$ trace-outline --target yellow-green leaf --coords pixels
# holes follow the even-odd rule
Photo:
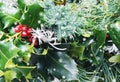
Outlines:
[[[36,67],[34,66],[16,66],[18,67],[14,68],[15,70],[20,72],[25,76],[26,76]]]
[[[111,62],[116,62],[114,63],[120,62],[120,54],[113,56],[108,60]]]
[[[17,73],[15,71],[11,70],[7,71],[6,71],[4,75],[6,82],[12,82],[10,81],[17,77]]]
[[[4,75],[4,72],[0,70],[0,77]]]
[[[16,66],[12,61],[10,58],[5,65],[5,68],[12,68]]]

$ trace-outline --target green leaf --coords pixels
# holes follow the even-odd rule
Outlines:
[[[120,22],[116,22],[116,23],[111,25],[109,28],[109,33],[112,40],[115,45],[120,49],[120,33],[119,35],[120,31]]]
[[[75,42],[71,44],[69,51],[68,51],[71,56],[72,54],[72,58],[73,57],[79,58],[79,60],[83,60],[83,55],[85,48],[85,46],[83,45],[77,45],[77,43]]]
[[[47,56],[43,55],[38,54],[40,55],[32,54],[31,57],[30,61],[30,65],[35,66],[36,64],[36,69],[32,71],[32,76],[34,77],[38,75],[38,77],[39,75],[41,79],[44,80],[43,82],[48,80],[49,76],[46,66],[47,66],[46,61],[46,57]]]
[[[0,70],[0,77],[4,75],[4,72]]]
[[[25,77],[36,67],[34,66],[17,66],[13,69],[16,70],[18,72],[22,73]]]
[[[7,71],[6,71],[4,75],[6,81],[4,82],[11,82],[11,80],[14,80],[12,79],[17,78],[17,73],[15,71],[11,70]]]
[[[91,43],[91,48],[92,54],[92,56],[93,54],[92,59],[95,64],[99,64],[99,62],[97,58],[99,58],[96,56],[100,54],[100,48],[102,48],[103,44],[104,44],[106,39],[106,35],[107,31],[105,30],[94,30],[94,34],[96,38],[96,43],[95,41],[92,45]],[[100,56],[99,55],[99,57],[100,57]]]
[[[120,63],[120,54],[113,56],[108,60],[111,62],[113,62],[118,63],[116,62]]]
[[[46,57],[46,59],[48,70],[51,74],[60,79],[65,79],[69,81],[72,80],[77,80],[78,71],[77,68],[75,61],[72,59],[67,55],[63,52],[59,51],[49,51]]]
[[[4,34],[1,30],[0,33],[0,40]]]
[[[103,43],[104,44],[106,37],[106,35],[107,31],[105,30],[94,30],[94,34],[96,37],[96,48],[98,48],[102,47]]]
[[[12,7],[8,8],[8,6],[4,4],[0,6],[0,16],[1,20],[4,25],[4,28],[10,27],[12,25],[16,22],[19,22],[19,20],[22,14],[19,9],[18,9],[14,7]]]
[[[15,42],[15,44],[20,50],[18,53],[19,56],[23,57],[23,56],[31,54],[32,51],[33,53],[33,48],[30,44],[29,46],[29,43],[25,41],[21,41],[19,38],[15,39],[14,44]]]
[[[96,48],[96,44],[94,43],[92,44],[91,45],[91,51],[93,56],[92,57],[93,62],[98,65],[99,63],[98,59],[97,58],[97,54],[99,54],[99,48],[96,49],[95,46]]]
[[[17,54],[19,50],[13,43],[12,41],[7,42],[5,41],[0,41],[0,63],[1,61],[0,66],[0,70],[4,70],[6,63],[14,57],[18,55]]]
[[[89,37],[93,34],[91,32],[87,31],[86,31],[81,34],[85,37]]]
[[[23,11],[25,8],[26,7],[25,0],[17,0],[18,4],[18,7]]]
[[[38,23],[44,18],[41,16],[40,17],[41,12],[42,14],[44,10],[43,9],[38,3],[35,3],[31,5],[28,5],[26,10],[24,12],[20,20],[21,23],[27,25],[27,26],[36,28],[37,27],[41,24]],[[33,13],[33,11],[34,11],[34,12]]]
[[[5,68],[12,68],[16,66],[18,65],[15,65],[12,61],[12,59],[9,59],[5,65]]]
[[[30,61],[31,54],[27,54],[29,55],[24,55],[23,57],[23,61],[27,63]]]

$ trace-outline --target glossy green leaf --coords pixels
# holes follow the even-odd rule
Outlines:
[[[19,38],[15,39],[14,44],[21,50],[18,52],[19,56],[23,57],[23,56],[31,54],[33,52],[33,48],[30,44],[29,46],[29,43],[25,41],[21,41]]]
[[[5,67],[6,63],[14,57],[18,55],[17,54],[19,50],[13,43],[12,41],[7,41],[9,42],[4,41],[0,41],[0,70],[3,70]]]
[[[34,66],[17,66],[13,69],[16,70],[18,72],[22,73],[24,75],[22,76],[26,76],[36,67]]]
[[[111,62],[120,63],[120,54],[113,56],[108,60]]]
[[[16,22],[19,22],[19,20],[21,16],[22,12],[21,14],[20,10],[14,7],[10,7],[10,10],[9,7],[7,5],[3,4],[0,6],[0,18],[3,20],[1,20],[4,25],[4,28],[10,27],[12,25]]]
[[[68,51],[71,56],[72,54],[72,57],[75,57],[81,60],[85,59],[83,57],[83,56],[85,48],[85,46],[83,45],[77,45],[77,43],[75,42],[71,44],[69,51]]]
[[[101,54],[100,53],[100,48],[102,48],[104,43],[105,43],[107,30],[94,30],[94,34],[96,38],[96,43],[95,41],[92,45],[91,43],[91,50],[93,57],[92,55],[92,59],[95,64],[99,64],[99,62],[97,58],[97,55]]]
[[[110,37],[111,37],[114,44],[120,49],[120,22],[116,22],[114,25],[113,23],[109,29],[109,31]]]
[[[27,63],[30,61],[31,54],[28,54],[23,56],[23,61]]]
[[[69,81],[72,80],[77,80],[78,71],[77,68],[75,61],[68,56],[68,55],[63,52],[59,51],[49,51],[46,57],[46,59],[48,70],[50,73],[60,79],[65,79]]]
[[[24,24],[30,27],[38,27],[39,25],[39,21],[40,23],[43,19],[43,16],[42,15],[44,10],[43,9],[38,3],[30,4],[32,5],[27,5],[24,0],[20,0],[16,1],[18,2],[18,8],[12,7],[10,7],[10,10],[5,4],[1,4],[0,9],[0,18],[2,19],[2,23],[4,23],[4,28],[6,28],[12,25],[16,22],[19,23]],[[33,12],[34,10],[34,14]]]
[[[98,48],[102,47],[102,46],[105,42],[107,30],[96,30],[95,29],[94,34],[96,38],[96,48]]]
[[[31,79],[31,77],[30,72],[36,67],[34,66],[17,66],[7,71],[5,71],[4,75],[6,82],[12,82],[10,81],[16,78],[18,79],[22,76],[23,76],[27,78]]]
[[[15,65],[12,61],[12,59],[10,59],[6,62],[5,67],[6,68],[12,68],[18,65]]]
[[[7,71],[6,71],[4,75],[5,78],[5,82],[11,82],[11,80],[14,80],[12,79],[17,78],[17,73],[15,71],[11,70]]]
[[[30,65],[35,66],[36,64],[36,70],[35,68],[32,72],[33,77],[37,76],[37,75],[43,80],[45,80],[43,82],[48,80],[49,75],[46,67],[47,63],[46,65],[46,56],[44,55],[40,55],[32,54],[30,60]]]
[[[42,21],[41,20],[44,18],[42,16],[41,18],[41,13],[43,13],[43,8],[37,3],[33,3],[35,4],[29,5],[25,8],[27,8],[24,12],[20,20],[21,23],[27,25],[27,26],[35,28],[39,26],[40,24],[38,23]],[[34,12],[33,13],[33,11],[34,11]]]
[[[26,6],[25,1],[26,0],[17,0],[19,9],[22,11],[24,10]]]

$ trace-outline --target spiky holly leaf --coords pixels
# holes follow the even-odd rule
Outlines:
[[[23,56],[31,54],[32,51],[33,53],[33,48],[30,44],[29,46],[29,43],[25,41],[21,41],[18,37],[16,40],[15,38],[14,44],[21,50],[18,52],[19,56],[23,57]]]
[[[25,0],[17,0],[18,6],[21,11],[24,11],[25,7],[26,7]]]
[[[15,66],[11,69],[8,70],[4,72],[0,71],[0,76],[3,76],[4,75],[6,82],[11,82],[11,80],[13,80],[15,78],[19,79],[22,75],[23,76],[27,78],[31,79],[31,74],[30,76],[31,71],[36,67],[34,66],[16,66],[18,65]],[[8,66],[9,67],[13,65],[9,64],[11,63],[7,64]]]
[[[0,63],[1,61],[0,66],[0,70],[4,70],[6,63],[14,57],[18,55],[17,54],[19,50],[13,43],[12,41],[7,41],[9,42],[4,41],[0,41]]]
[[[40,78],[45,81],[43,81],[43,82],[48,80],[49,78],[49,76],[46,66],[47,65],[45,61],[46,61],[46,56],[44,55],[38,54],[40,55],[36,54],[38,55],[34,54],[32,54],[31,58],[30,59],[30,65],[35,66],[36,64],[36,69],[33,70],[31,74],[32,74],[33,77],[37,77],[35,76],[40,75]]]
[[[68,55],[63,52],[59,51],[49,51],[46,57],[46,59],[48,70],[50,73],[60,79],[66,79],[68,81],[73,80],[77,80],[78,71],[77,68],[75,61],[68,56]]]
[[[28,78],[31,79],[31,75],[29,75],[30,73],[35,68],[35,66],[17,66],[4,72],[4,77],[5,77],[6,82],[11,82],[11,80],[15,79],[16,78],[19,79],[21,76],[24,76],[25,78]],[[29,75],[29,76],[28,75]]]
[[[43,21],[43,15],[42,17],[44,10],[37,2],[32,4],[27,4],[26,5],[25,0],[19,0],[15,3],[18,3],[18,7],[12,7],[14,6],[7,7],[10,5],[6,5],[1,3],[0,6],[0,18],[3,20],[1,20],[4,25],[4,28],[10,27],[12,25],[17,22],[18,23],[24,24],[29,26],[30,27],[38,27],[41,21]]]
[[[22,14],[19,9],[12,6],[7,5],[0,3],[0,16],[1,20],[4,25],[4,28],[10,27],[12,25],[16,22],[19,22],[19,20]],[[8,6],[9,6],[9,7],[8,8]]]
[[[36,67],[34,66],[17,66],[12,70],[14,70],[18,72],[22,73],[23,76],[27,77],[27,75]]]
[[[5,82],[11,82],[12,79],[17,78],[17,73],[15,71],[11,70],[7,71],[6,71],[4,75],[5,78]]]
[[[42,14],[44,11],[44,9],[37,3],[35,3],[33,4],[25,6],[28,8],[24,11],[22,12],[24,12],[20,20],[21,23],[29,26],[30,27],[35,27],[33,28],[40,26],[40,24],[43,19]]]

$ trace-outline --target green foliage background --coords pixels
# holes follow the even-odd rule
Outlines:
[[[29,81],[30,82],[51,82],[56,79],[61,82],[68,81],[72,82],[76,81],[81,82],[119,82],[120,80],[120,34],[119,36],[120,30],[120,0],[62,0],[30,0],[27,2],[24,0],[17,0],[13,5],[7,4],[0,2],[0,82],[21,82],[21,81],[25,82]],[[48,29],[55,32],[54,36],[56,37],[61,44],[59,47],[67,47],[67,50],[63,51],[60,51],[53,48],[48,44],[43,44],[36,47],[28,43],[28,41],[20,36],[20,33],[15,33],[14,30],[15,26],[19,24],[23,24],[34,29],[38,28],[41,29],[41,25],[44,25],[43,29]],[[64,5],[60,5],[60,3],[64,3]]]

